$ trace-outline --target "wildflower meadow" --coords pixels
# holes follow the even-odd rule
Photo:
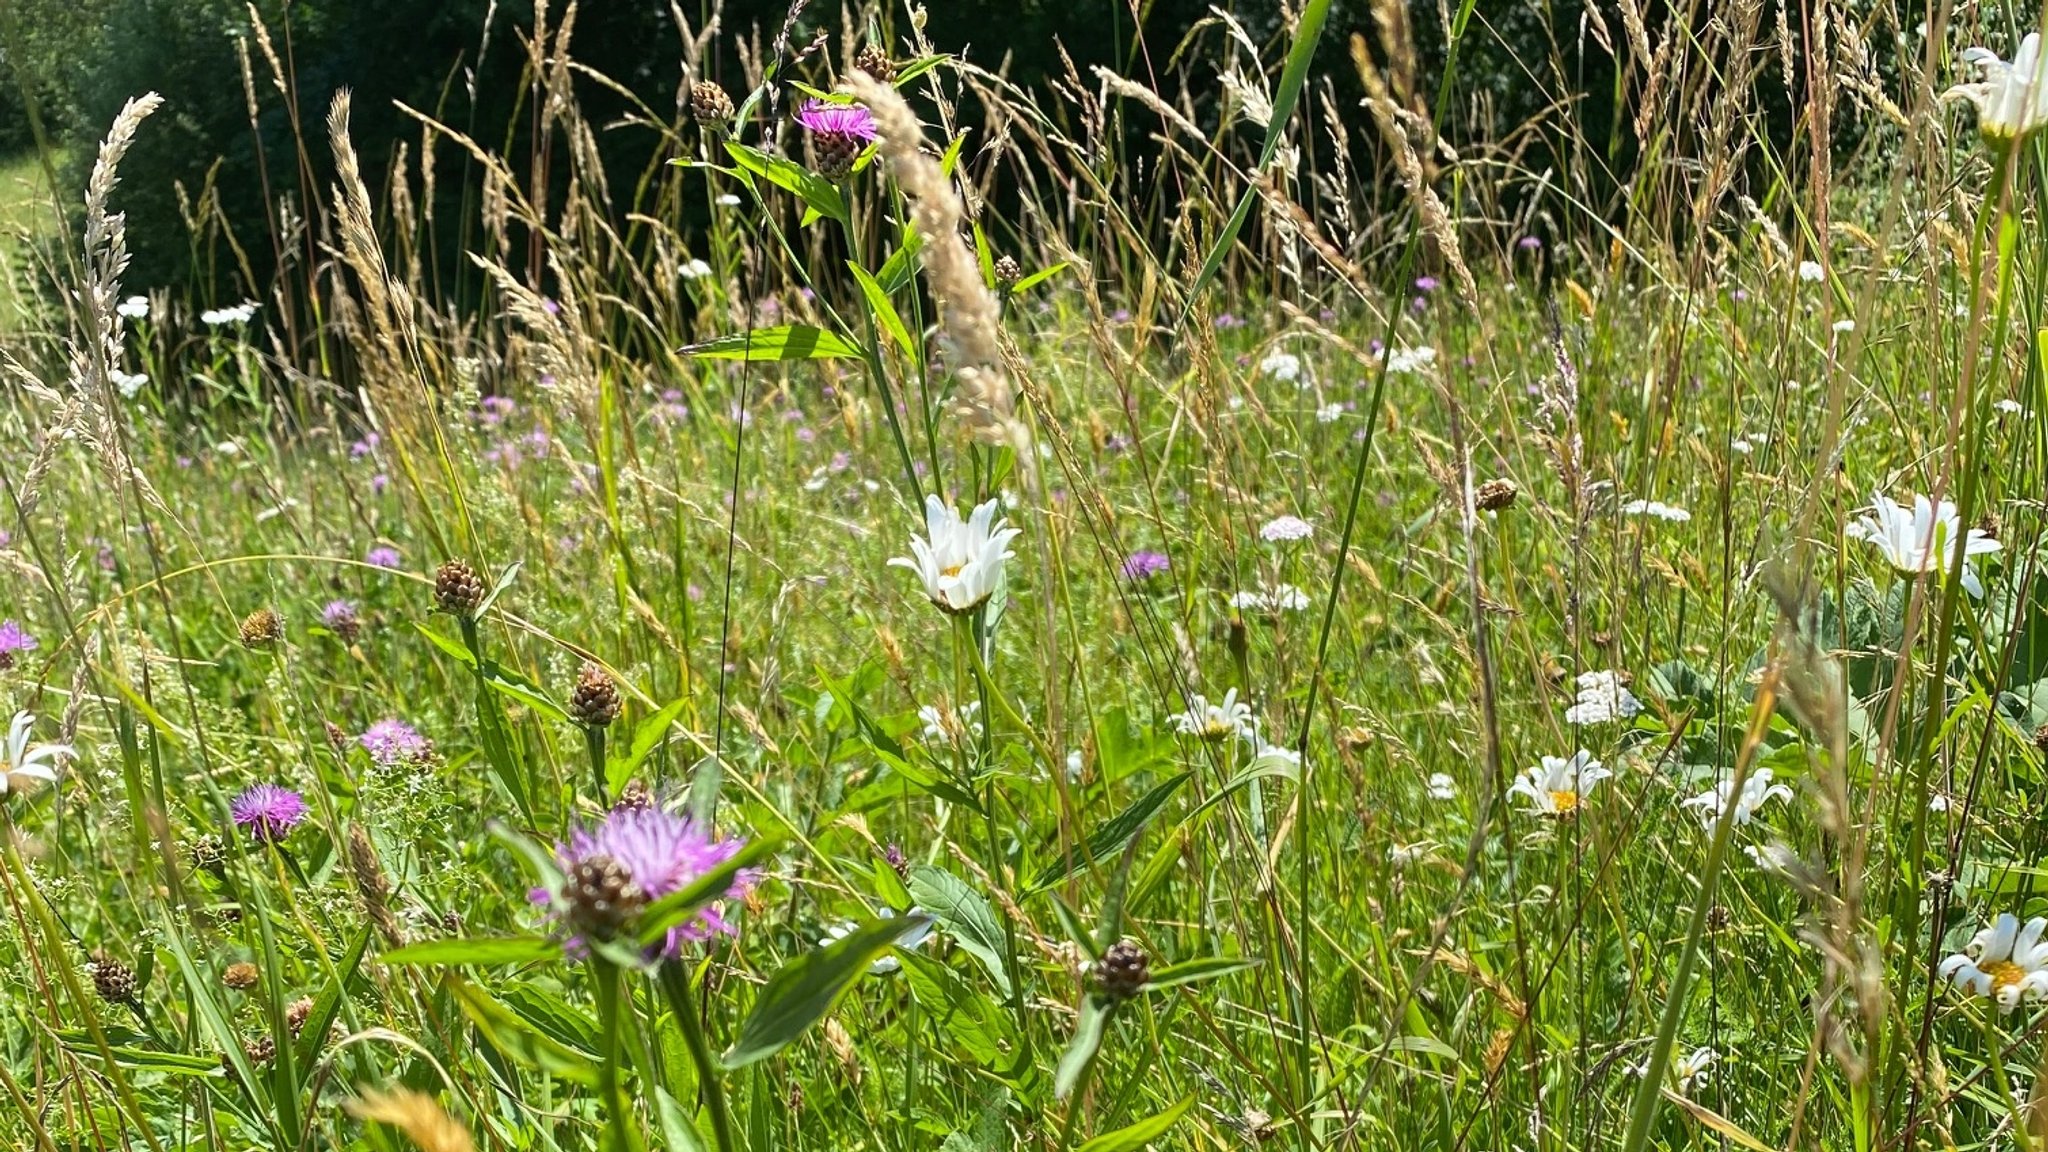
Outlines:
[[[667,41],[593,44],[575,5],[493,5],[420,102],[359,96],[318,1],[228,6],[198,31],[142,0],[80,6],[88,25],[226,44],[238,161],[174,186],[184,233],[137,232],[162,156],[224,137],[174,70],[78,68],[130,85],[112,118],[54,112],[65,77],[35,75],[37,33],[0,7],[0,57],[23,94],[34,145],[0,167],[0,719],[0,1147],[30,1150],[1160,1151],[2048,1148],[2048,314],[2048,7],[1994,3],[1220,3],[1165,31],[1163,7],[1102,4],[1103,45],[1023,43],[1039,17],[983,3],[955,42],[937,6],[661,5]],[[631,47],[675,70],[670,91],[586,62]]]

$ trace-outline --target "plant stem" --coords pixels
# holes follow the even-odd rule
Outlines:
[[[658,979],[670,1003],[672,1012],[698,1074],[699,1087],[705,1109],[710,1114],[717,1152],[734,1152],[737,1148],[718,1066],[711,1052],[702,1026],[688,972],[680,962],[671,960],[661,964]]]

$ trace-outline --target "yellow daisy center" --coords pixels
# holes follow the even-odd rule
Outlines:
[[[1555,790],[1550,792],[1550,798],[1554,811],[1560,815],[1570,814],[1576,810],[1580,803],[1580,795],[1574,791],[1563,791]]]
[[[2008,959],[1988,965],[1984,970],[1991,978],[1994,994],[2019,983],[2027,977],[2029,971]]]
[[[941,569],[941,575],[948,578],[955,577],[963,570],[966,565],[964,561],[963,563],[950,566]]]

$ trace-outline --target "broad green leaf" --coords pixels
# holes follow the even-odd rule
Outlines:
[[[414,628],[441,651],[457,660],[467,667],[476,669],[476,656],[459,640],[440,634],[422,622],[414,621]]]
[[[736,141],[726,141],[726,149],[741,167],[798,196],[816,214],[844,223],[850,220],[839,189],[819,175],[786,158],[770,156],[754,148]]]
[[[493,660],[486,660],[480,670],[480,675],[484,683],[497,693],[518,702],[556,722],[568,722],[568,713],[540,687],[522,674]]]
[[[1134,1152],[1162,1136],[1174,1126],[1192,1106],[1195,1096],[1187,1095],[1166,1111],[1118,1130],[1098,1136],[1080,1145],[1078,1152]]]
[[[865,972],[874,959],[906,933],[929,922],[926,917],[915,915],[873,920],[836,941],[800,955],[779,969],[762,989],[735,1042],[720,1059],[725,1067],[732,1070],[753,1064],[781,1050],[829,1013],[841,997]]]
[[[1005,1019],[984,994],[972,988],[943,961],[914,952],[905,952],[901,958],[904,976],[913,996],[937,1025],[949,1035],[970,1058],[984,1067],[996,1065],[1004,1056],[1002,1041],[1008,1037]]]
[[[296,1043],[296,1067],[310,1068],[319,1050],[323,1047],[337,1017],[349,986],[355,982],[372,937],[372,927],[366,923],[359,931],[348,955],[336,971],[337,979],[326,982],[301,1028]]]
[[[680,354],[688,357],[753,361],[760,362],[844,358],[859,358],[862,354],[858,347],[829,330],[809,325],[782,325],[729,335],[679,349]]]
[[[1004,937],[988,902],[962,880],[948,872],[928,865],[918,865],[912,869],[907,886],[916,905],[956,939],[962,949],[979,960],[1005,996],[1011,991],[1006,962]]]
[[[917,358],[918,349],[888,294],[870,274],[856,263],[849,261],[848,266],[860,286],[879,325],[914,362]]]
[[[508,1007],[477,986],[451,974],[445,977],[447,988],[455,997],[461,1010],[495,1048],[509,1058],[553,1076],[592,1088],[598,1085],[599,1062],[590,1054],[574,1050],[534,1029]]]
[[[436,966],[520,964],[559,957],[562,949],[558,941],[536,936],[490,937],[434,940],[407,945],[381,954],[379,961],[388,965]]]
[[[1207,957],[1188,961],[1155,971],[1144,986],[1145,990],[1155,990],[1193,983],[1247,970],[1256,966],[1261,962],[1254,958]]]
[[[523,567],[523,561],[515,561],[500,574],[493,587],[474,613],[476,619],[482,620],[498,597],[509,587]]]
[[[1107,1025],[1114,1013],[1114,1006],[1090,994],[1083,1001],[1074,1033],[1057,1066],[1054,1085],[1056,1098],[1065,1099],[1094,1060],[1102,1042]]]
[[[1048,280],[1063,271],[1070,265],[1063,261],[1052,266],[1022,278],[1011,287],[1012,294],[1021,294]]]
[[[1191,773],[1184,771],[1162,782],[1090,834],[1084,850],[1077,849],[1042,869],[1030,886],[1030,892],[1042,891],[1057,884],[1073,872],[1093,861],[1099,863],[1110,858],[1128,844],[1191,777]]]
[[[886,293],[892,296],[909,284],[918,267],[918,258],[924,243],[921,235],[907,224],[903,227],[901,243],[885,262],[876,277],[877,281]]]

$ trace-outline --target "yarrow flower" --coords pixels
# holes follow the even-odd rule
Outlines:
[[[1962,952],[1948,956],[1939,967],[1939,975],[1962,989],[1997,1001],[2003,1012],[2009,1012],[2023,1000],[2036,1000],[2048,994],[2048,943],[2041,940],[2048,918],[2036,917],[2021,926],[2014,914],[2001,913],[1991,927],[1978,931]]]
[[[1734,822],[1740,826],[1750,823],[1758,809],[1772,798],[1792,800],[1792,792],[1786,785],[1773,783],[1773,770],[1765,766],[1755,770],[1746,778],[1741,793],[1734,798]],[[1732,781],[1726,779],[1707,791],[1681,802],[1682,807],[1697,808],[1703,823],[1712,827],[1729,803]]]
[[[1797,276],[1801,281],[1810,282],[1819,282],[1825,279],[1825,270],[1820,263],[1810,260],[1801,260],[1797,267]]]
[[[545,907],[570,933],[567,941],[572,951],[580,951],[587,935],[606,940],[628,930],[645,906],[688,886],[734,857],[746,843],[740,838],[717,839],[688,818],[651,806],[614,808],[595,829],[579,829],[555,852],[566,879],[560,892],[533,889],[529,899]],[[676,957],[684,944],[736,931],[722,913],[722,901],[714,901],[668,931],[663,942],[650,949],[650,956]],[[727,899],[744,895],[758,879],[754,872],[742,870],[724,894]]]
[[[1263,525],[1259,532],[1261,539],[1269,543],[1302,541],[1309,538],[1313,532],[1313,526],[1303,519],[1290,515],[1283,515],[1272,520]]]
[[[0,620],[0,670],[5,670],[13,667],[19,654],[35,650],[39,647],[39,640],[22,628],[18,621],[11,619]]]
[[[385,718],[374,723],[359,736],[358,741],[377,765],[388,768],[425,759],[432,753],[432,743],[411,725],[397,718]]]
[[[713,270],[709,264],[700,258],[691,258],[682,263],[679,267],[679,275],[685,279],[697,279],[710,276]]]
[[[253,302],[246,302],[234,306],[206,310],[201,313],[201,322],[210,327],[218,327],[245,324],[252,319],[258,306]]]
[[[117,369],[112,369],[108,378],[124,401],[134,399],[149,382],[149,377],[143,373],[130,373]]]
[[[1282,584],[1272,587],[1237,592],[1230,599],[1230,606],[1241,611],[1276,616],[1284,612],[1300,611],[1309,607],[1310,599],[1304,591],[1292,584]]]
[[[1282,382],[1295,382],[1300,377],[1303,365],[1299,356],[1281,349],[1273,349],[1261,360],[1258,367],[1261,374]]]
[[[1577,678],[1578,691],[1575,704],[1567,709],[1564,716],[1567,723],[1578,725],[1596,724],[1631,718],[1641,712],[1641,703],[1622,682],[1619,673],[1610,670],[1584,673]]]
[[[1542,757],[1540,765],[1527,768],[1509,788],[1509,793],[1525,796],[1530,802],[1528,812],[1559,817],[1575,814],[1598,783],[1614,774],[1583,749],[1570,758]]]
[[[1412,348],[1398,348],[1391,351],[1386,358],[1387,364],[1386,371],[1390,374],[1405,374],[1419,372],[1433,363],[1436,357],[1436,350],[1429,346],[1419,346]]]
[[[31,780],[54,783],[59,762],[64,758],[76,756],[70,745],[45,743],[30,744],[30,735],[34,720],[28,712],[22,711],[15,715],[10,725],[4,750],[4,761],[0,761],[0,798],[23,789]]]
[[[230,812],[235,824],[245,830],[257,841],[274,844],[285,838],[308,814],[308,807],[299,792],[268,782],[253,785],[231,801]]]
[[[1915,497],[1911,511],[1881,493],[1876,493],[1869,513],[1845,527],[1846,535],[1874,544],[1887,561],[1901,572],[1941,572],[1953,554],[1956,538],[1962,528],[1956,506],[1946,499],[1936,505],[1923,495]],[[1971,528],[1964,538],[1963,586],[1973,596],[1982,597],[1983,587],[1967,558],[2001,551],[2001,543],[1981,530]]]
[[[1169,724],[1176,732],[1214,743],[1255,732],[1256,728],[1249,705],[1237,699],[1237,691],[1232,687],[1220,703],[1212,704],[1201,694],[1191,695],[1186,711],[1170,717]]]
[[[148,319],[151,315],[151,305],[148,297],[143,295],[132,295],[122,300],[116,307],[117,314],[127,319]]]
[[[1122,574],[1126,580],[1138,582],[1167,571],[1169,567],[1169,559],[1164,554],[1147,550],[1142,550],[1133,553],[1125,559],[1121,567]]]
[[[1011,541],[1022,533],[996,516],[1001,504],[994,499],[977,506],[966,521],[934,493],[926,497],[927,536],[910,538],[913,556],[892,558],[888,564],[907,568],[921,578],[927,595],[939,608],[952,613],[965,613],[978,607],[1000,587]]]
[[[1429,776],[1427,782],[1427,793],[1432,800],[1449,801],[1458,797],[1455,779],[1449,773],[1437,772]]]
[[[2039,33],[2029,33],[2022,41],[2011,64],[2005,62],[1995,53],[1981,46],[1968,48],[1961,55],[1962,61],[1976,71],[1977,82],[1954,86],[1942,96],[1943,101],[1966,100],[1976,108],[1978,132],[1985,142],[1996,147],[2008,147],[2048,122],[2048,60],[2042,56]]]
[[[1623,514],[1647,516],[1676,523],[1689,522],[1693,515],[1685,508],[1653,500],[1633,499],[1621,505],[1620,510]]]

